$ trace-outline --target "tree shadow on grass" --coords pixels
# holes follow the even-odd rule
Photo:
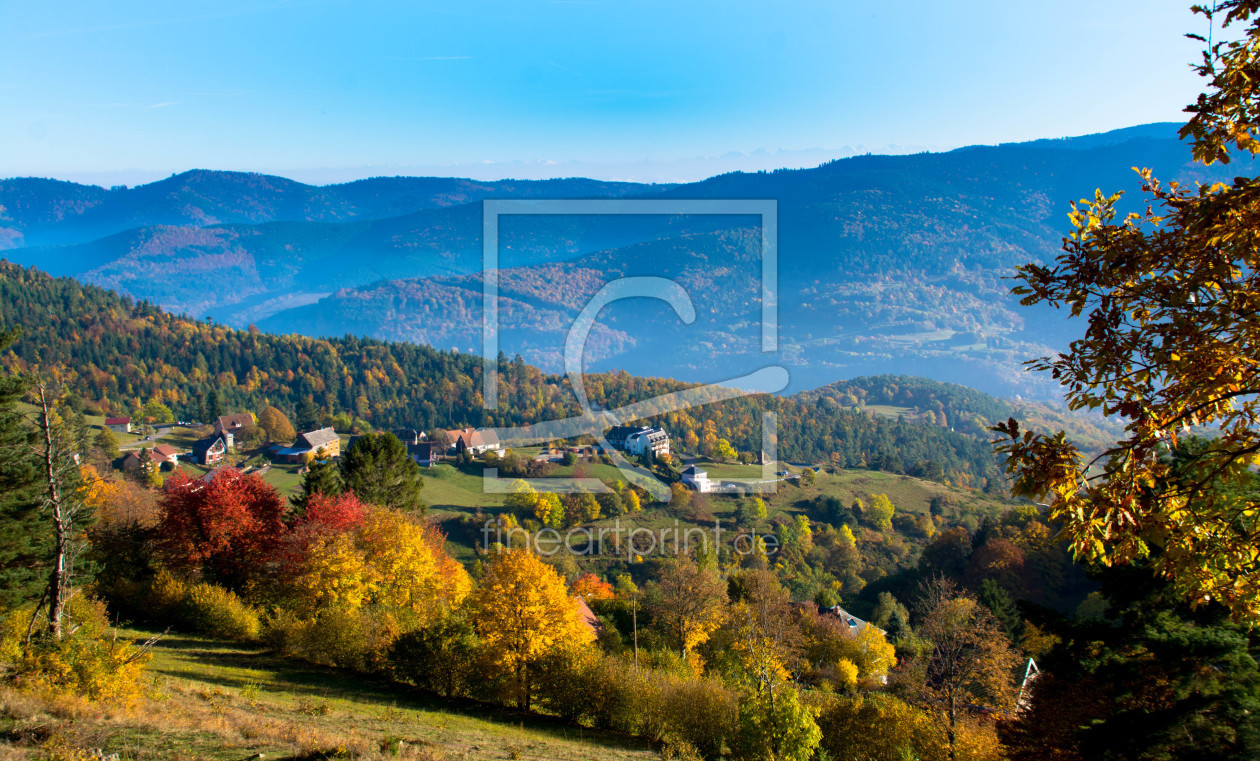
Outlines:
[[[264,672],[268,675],[264,689],[272,693],[288,693],[296,697],[315,697],[325,700],[338,700],[370,706],[384,706],[458,715],[508,727],[542,732],[558,740],[571,740],[573,731],[579,732],[583,742],[621,750],[647,749],[652,745],[644,739],[630,735],[585,727],[558,717],[505,707],[468,698],[447,698],[404,684],[347,669],[313,664],[292,658],[285,658],[264,647],[179,634],[167,634],[152,648],[159,657],[165,649],[172,656],[156,659],[150,669],[164,675],[238,690],[258,681],[247,674],[232,673],[236,671]]]

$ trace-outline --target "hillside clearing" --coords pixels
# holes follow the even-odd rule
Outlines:
[[[449,701],[347,672],[280,658],[261,648],[172,633],[158,642],[150,668],[155,680],[152,694],[131,712],[67,700],[47,702],[7,687],[0,688],[0,758],[32,759],[49,757],[50,748],[65,751],[72,748],[95,749],[133,761],[167,759],[225,761],[259,757],[270,759],[328,758],[515,759],[629,760],[659,758],[646,743],[564,724],[558,721],[464,700]],[[122,633],[143,640],[147,633],[131,631]]]

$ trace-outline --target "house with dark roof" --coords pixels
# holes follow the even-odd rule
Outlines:
[[[226,455],[228,448],[228,434],[217,433],[211,436],[196,442],[192,446],[192,459],[199,464],[210,465],[220,462]]]
[[[713,483],[709,478],[707,472],[694,465],[691,465],[682,471],[681,476],[683,483],[698,492],[710,492],[713,488]]]
[[[219,416],[215,424],[215,433],[224,434],[226,444],[229,449],[234,448],[235,436],[255,426],[254,417],[249,413],[238,413]]]
[[[668,455],[670,451],[670,441],[668,433],[660,428],[644,426],[615,426],[606,433],[604,437],[613,448],[632,454],[640,456],[649,451],[658,456]]]
[[[434,442],[426,441],[413,444],[407,444],[408,455],[422,467],[430,467],[440,460],[442,455],[442,447]]]
[[[606,433],[604,437],[613,448],[624,451],[627,438],[630,436],[643,430],[643,426],[615,426]]]
[[[115,433],[127,433],[131,432],[131,417],[114,417],[112,418],[106,418],[104,424],[106,428]]]
[[[392,431],[395,436],[406,445],[410,446],[420,444],[427,439],[427,435],[422,431],[412,428],[399,428]]]

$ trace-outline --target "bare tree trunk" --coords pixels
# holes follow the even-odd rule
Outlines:
[[[951,691],[948,704],[948,730],[947,734],[948,744],[948,755],[949,761],[955,761],[956,756],[957,714],[957,696]]]
[[[43,440],[43,458],[47,488],[47,498],[52,517],[54,538],[54,561],[48,585],[49,625],[51,634],[56,638],[61,639],[63,628],[62,624],[69,578],[67,560],[69,553],[69,516],[62,499],[57,459],[57,450],[54,440],[52,414],[47,383],[41,378],[35,385],[39,406],[39,425]]]

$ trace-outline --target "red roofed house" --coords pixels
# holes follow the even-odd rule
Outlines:
[[[113,418],[106,418],[105,423],[105,427],[116,433],[127,433],[131,432],[131,417],[115,417]]]
[[[151,450],[151,456],[156,463],[160,466],[161,464],[168,463],[173,466],[178,465],[179,452],[172,446],[168,444],[160,444]]]
[[[572,598],[575,602],[578,610],[579,616],[583,624],[597,637],[601,631],[602,627],[596,616],[583,599],[579,595]]]
[[[467,451],[474,455],[480,455],[491,450],[497,454],[502,454],[503,450],[496,432],[490,429],[481,429],[465,428],[452,431],[448,434],[453,440],[453,448],[456,453]]]

